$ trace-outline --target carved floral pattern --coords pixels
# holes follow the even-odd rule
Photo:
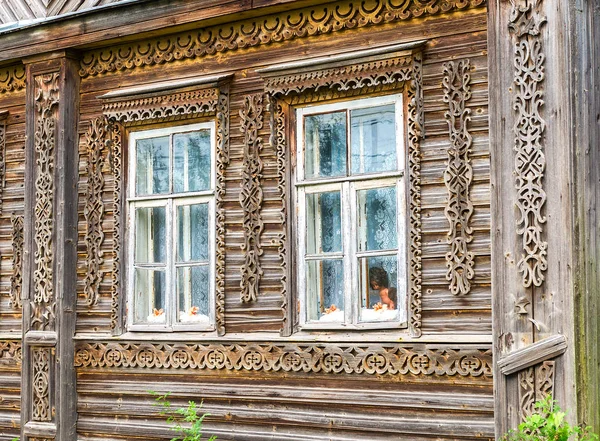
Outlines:
[[[10,66],[0,69],[0,93],[5,93],[17,91],[25,89],[26,83],[26,76],[25,69],[23,65],[20,64],[15,66]]]
[[[347,0],[342,0],[332,4],[319,5],[283,12],[261,19],[239,21],[225,25],[217,25],[200,29],[192,32],[184,32],[140,43],[130,43],[115,47],[91,51],[85,54],[81,62],[80,76],[94,75],[145,66],[201,57],[227,51],[335,32],[340,30],[358,28],[477,7],[485,4],[486,0],[376,0],[372,2],[354,2]]]
[[[34,293],[32,305],[32,314],[31,327],[35,330],[43,330],[52,329],[55,318],[55,305],[53,289],[53,253],[52,246],[53,224],[54,174],[55,126],[58,103],[58,86],[59,72],[35,76],[35,131],[34,135],[35,165],[36,170],[35,185],[34,227],[34,268],[33,277]]]
[[[555,361],[545,361],[535,366],[532,366],[523,370],[518,373],[520,415],[521,421],[535,413],[535,403],[545,398],[549,395],[553,395],[554,389]]]
[[[445,63],[443,67],[444,77],[443,81],[444,95],[444,102],[448,103],[450,109],[444,113],[449,127],[451,146],[448,150],[448,160],[446,169],[444,173],[444,179],[448,192],[448,203],[444,211],[450,225],[447,239],[452,248],[445,256],[448,269],[446,275],[450,290],[455,295],[464,295],[469,293],[474,275],[474,254],[468,250],[468,245],[472,240],[472,228],[470,224],[470,220],[473,213],[473,204],[470,198],[470,187],[473,176],[473,172],[469,157],[472,145],[472,137],[469,132],[468,125],[471,119],[471,110],[465,106],[471,96],[470,77],[470,60]]]
[[[99,118],[91,121],[85,136],[87,151],[87,168],[86,172],[87,180],[86,200],[84,210],[84,217],[86,221],[86,230],[85,241],[87,253],[86,270],[86,275],[84,283],[84,292],[88,306],[94,305],[98,302],[99,294],[99,287],[104,275],[101,269],[103,261],[103,252],[101,248],[104,240],[104,232],[102,224],[104,217],[104,204],[102,196],[104,188],[104,178],[103,174],[104,160],[103,154],[106,142],[106,122],[104,118]]]
[[[50,377],[50,348],[32,348],[32,373],[33,382],[32,386],[33,394],[32,421],[51,421],[52,417],[50,399],[49,383]]]
[[[9,340],[0,341],[0,365],[7,366],[5,365],[17,366],[21,364],[22,360],[22,349],[21,342],[17,341]]]
[[[245,96],[243,107],[240,111],[241,123],[240,131],[244,134],[244,147],[241,191],[239,198],[244,215],[243,225],[244,233],[244,242],[241,246],[244,256],[244,263],[241,269],[242,278],[240,282],[242,302],[256,301],[258,296],[260,280],[263,273],[260,262],[260,257],[263,253],[260,240],[264,226],[261,217],[261,211],[263,200],[263,192],[261,182],[263,165],[260,155],[262,148],[262,140],[258,134],[263,126],[263,94]]]
[[[543,187],[543,180],[546,163],[543,147],[545,123],[539,112],[543,104],[544,56],[540,34],[541,28],[547,19],[541,14],[542,0],[531,2],[524,0],[513,0],[509,26],[514,38],[514,78],[515,92],[513,107],[516,112],[514,149],[516,153],[515,166],[518,216],[517,225],[517,232],[521,237],[524,254],[517,264],[518,269],[521,274],[524,287],[541,286],[545,278],[544,273],[547,269],[547,242],[542,239],[543,225],[547,221],[542,211],[546,201],[546,193]]]
[[[118,368],[127,369],[189,369],[210,370],[292,372],[307,372],[331,374],[341,373],[379,375],[424,375],[478,377],[492,378],[492,349],[455,348],[449,347],[439,348],[422,345],[403,347],[396,345],[372,345],[292,343],[272,344],[242,343],[220,344],[189,344],[143,343],[125,344],[114,342],[97,343],[80,343],[76,349],[75,366],[84,369]]]
[[[22,261],[24,241],[23,231],[24,225],[23,216],[15,215],[14,212],[11,216],[12,232],[12,249],[13,253],[12,272],[10,280],[11,286],[9,300],[9,305],[13,308],[22,308],[21,298],[23,278],[22,277]]]

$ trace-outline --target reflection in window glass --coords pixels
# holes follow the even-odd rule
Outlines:
[[[311,260],[306,262],[307,266],[308,321],[335,322],[344,322],[344,278],[343,263],[342,259],[328,259],[326,260]]]
[[[390,105],[353,110],[350,112],[351,136],[351,151],[352,174],[361,174],[397,170],[395,122],[395,105]]]
[[[361,292],[361,299],[360,320],[363,322],[377,322],[393,320],[397,320],[399,308],[403,308],[403,302],[398,295],[398,268],[397,255],[390,255],[388,256],[383,256],[359,258],[359,284]]]
[[[342,176],[346,175],[346,154],[347,150],[346,139],[346,111],[308,116],[305,119],[305,178]]]
[[[211,165],[211,142],[209,129],[193,132],[173,135],[174,151],[174,187],[173,191],[176,193],[199,191],[210,189]]]
[[[178,233],[177,250],[178,248],[177,259],[178,262],[208,261],[209,256],[208,227],[209,220],[208,217],[208,203],[203,204],[185,205],[177,206],[177,229]]]
[[[385,187],[357,191],[358,227],[358,245],[359,251],[386,250],[397,248],[398,239],[397,230],[396,187]]]
[[[165,207],[140,207],[135,210],[136,221],[135,224],[136,233],[135,242],[135,263],[166,263],[166,211]]]
[[[165,301],[166,287],[166,279],[164,270],[160,270],[140,268],[136,268],[134,275],[134,319],[135,323],[165,323],[167,314]]]
[[[138,140],[136,144],[136,195],[139,196],[169,193],[169,136]]]
[[[342,252],[341,223],[341,201],[340,192],[325,192],[321,193],[308,194],[306,197],[307,205],[307,252],[310,254],[333,252]]]
[[[177,292],[179,308],[178,315],[178,321],[182,323],[209,324],[209,305],[210,273],[208,264],[204,265],[188,266],[181,266],[177,268]]]

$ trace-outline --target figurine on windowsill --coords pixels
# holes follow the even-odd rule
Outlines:
[[[148,322],[151,323],[161,323],[165,321],[165,316],[164,311],[162,308],[158,309],[154,307],[152,312],[148,317]]]
[[[197,324],[199,323],[206,324],[210,323],[210,319],[207,315],[200,313],[200,308],[197,306],[192,306],[186,311],[180,311],[180,323],[193,323]]]
[[[394,310],[397,302],[397,290],[393,287],[389,287],[389,278],[387,273],[382,267],[373,267],[369,269],[369,281],[371,289],[378,291],[381,301],[382,306],[385,305],[390,310]]]

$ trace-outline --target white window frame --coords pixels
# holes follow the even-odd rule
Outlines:
[[[216,163],[216,126],[214,121],[208,122],[134,132],[129,134],[129,181],[127,193],[128,236],[127,287],[127,327],[129,331],[154,331],[163,332],[186,331],[215,331],[215,212]],[[196,192],[173,193],[144,196],[135,196],[136,176],[136,142],[143,139],[165,136],[170,136],[169,147],[169,165],[172,177],[173,169],[173,135],[206,129],[210,129],[211,154],[210,189]],[[208,310],[209,324],[193,323],[177,323],[176,266],[177,239],[176,211],[178,206],[208,203],[209,283]],[[138,208],[166,206],[167,255],[166,260],[166,296],[165,300],[166,318],[165,323],[134,323],[134,260],[135,238],[135,210]],[[170,191],[174,180],[170,179]]]
[[[397,94],[372,98],[360,98],[350,101],[296,108],[296,165],[293,190],[296,207],[297,252],[296,256],[298,300],[299,304],[299,330],[351,330],[390,329],[407,328],[408,300],[406,219],[407,213],[407,186],[405,169],[407,161],[406,140],[404,136],[404,111],[402,94]],[[304,117],[309,115],[387,105],[395,104],[395,115],[397,170],[377,173],[360,174],[328,178],[305,178],[304,153]],[[374,251],[357,252],[357,236],[356,232],[357,218],[356,194],[359,190],[396,185],[397,209],[398,264],[397,303],[399,317],[397,321],[381,322],[359,322],[360,299],[358,258],[382,254]],[[342,253],[327,253],[327,257],[343,259],[344,277],[344,323],[308,321],[307,272],[306,259],[318,259],[320,256],[307,256],[306,218],[307,214],[306,194],[340,190],[341,196],[341,211]],[[351,167],[349,161],[351,144],[347,141],[347,168]],[[348,141],[351,129],[348,119],[347,128]]]

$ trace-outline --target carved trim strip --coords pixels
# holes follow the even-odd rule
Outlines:
[[[32,385],[33,394],[32,411],[32,421],[52,421],[52,415],[50,397],[50,363],[51,357],[49,348],[31,348],[32,360],[32,376],[33,380]]]
[[[23,233],[24,223],[23,215],[15,215],[14,212],[11,216],[12,234],[12,249],[13,253],[12,270],[12,274],[10,279],[11,287],[9,297],[9,305],[16,310],[22,307],[21,299],[23,279],[22,275],[23,255],[24,237]]]
[[[0,213],[2,212],[3,202],[3,192],[6,185],[6,121],[5,117],[0,120]]]
[[[242,370],[280,372],[305,372],[334,374],[405,375],[481,377],[492,379],[492,350],[486,349],[418,346],[402,347],[394,344],[384,345],[285,343],[277,344],[268,343],[196,344],[136,343],[130,344],[111,342],[96,343],[80,343],[76,348],[75,367],[87,369],[122,368],[225,370],[236,371]]]
[[[282,12],[265,18],[240,21],[223,25],[218,25],[138,43],[133,43],[92,51],[85,54],[81,62],[80,74],[82,77],[187,59],[192,59],[227,51],[335,32],[340,30],[365,27],[482,6],[486,0],[409,0],[405,1],[387,0],[379,0],[369,3],[344,0],[332,4],[318,5],[295,10]]]
[[[514,97],[513,107],[516,112],[514,128],[514,140],[517,199],[516,203],[519,213],[516,230],[522,240],[523,254],[517,265],[524,287],[541,286],[545,277],[544,273],[547,269],[547,242],[542,239],[543,228],[546,218],[542,213],[546,198],[546,193],[543,187],[543,180],[546,163],[543,147],[545,123],[539,112],[544,103],[544,94],[543,89],[545,56],[542,50],[541,28],[546,21],[541,12],[543,1],[512,0],[509,28],[514,38],[514,82],[516,93]]]
[[[419,108],[423,106],[418,94],[422,83],[422,62],[421,53],[414,54],[413,77],[408,90],[409,101],[408,106],[408,152],[409,207],[409,331],[412,336],[417,337],[421,336],[422,264],[421,215],[421,158],[420,143],[422,136],[422,127],[419,116]]]
[[[19,366],[22,361],[22,346],[20,341],[4,340],[6,341],[0,341],[0,366]]]
[[[122,190],[123,192],[122,175],[122,135],[123,131],[122,126],[118,123],[109,122],[107,129],[110,139],[110,149],[111,167],[114,181],[113,196],[113,253],[111,295],[111,329],[114,333],[119,330],[121,326],[121,222]]]
[[[34,119],[35,123],[34,145],[36,170],[35,187],[34,226],[34,296],[32,304],[32,314],[31,327],[35,330],[45,330],[53,328],[55,319],[55,302],[53,290],[53,251],[52,247],[53,225],[54,167],[55,128],[59,89],[58,81],[59,73],[55,72],[34,77],[35,86],[35,99],[36,111]]]
[[[220,336],[225,334],[225,216],[224,200],[226,191],[225,172],[229,162],[229,103],[228,88],[223,88],[220,93],[217,106],[216,123],[217,152],[216,159],[216,169],[217,179],[215,196],[216,212],[216,324],[217,332]]]
[[[448,203],[445,209],[445,214],[450,225],[448,236],[448,242],[451,246],[451,250],[445,255],[447,268],[446,278],[449,282],[449,288],[453,295],[465,295],[469,293],[474,275],[474,254],[468,250],[468,245],[473,238],[470,220],[473,213],[473,204],[470,198],[470,187],[473,176],[473,172],[469,157],[472,145],[472,137],[468,130],[468,124],[471,120],[471,110],[465,106],[471,96],[470,77],[470,61],[466,60],[457,62],[451,61],[443,65],[444,78],[443,82],[444,96],[443,101],[449,104],[449,110],[445,112],[445,117],[449,127],[449,135],[452,146],[448,150],[448,158],[447,167],[444,173],[444,179],[448,192]]]
[[[84,217],[86,221],[86,231],[85,240],[87,255],[86,266],[87,270],[84,283],[84,292],[88,306],[97,304],[99,296],[99,287],[104,275],[101,266],[104,261],[102,247],[105,236],[102,225],[104,218],[104,203],[102,198],[104,187],[104,178],[103,174],[104,160],[103,155],[106,142],[106,122],[104,118],[98,118],[91,121],[85,136],[87,155],[87,166],[86,170],[87,182],[86,198],[84,210]]]
[[[26,85],[26,74],[25,69],[23,65],[20,64],[15,66],[10,66],[0,69],[0,93],[6,93],[13,92],[25,89]]]
[[[555,367],[555,361],[545,361],[535,366],[533,366],[519,372],[518,376],[519,388],[519,402],[520,406],[519,410],[521,421],[530,416],[535,412],[535,403],[546,398],[549,395],[553,395],[554,389]]]
[[[263,273],[260,262],[260,257],[263,253],[260,240],[264,227],[261,216],[261,211],[263,200],[263,193],[261,181],[263,165],[260,155],[262,148],[262,140],[259,133],[263,126],[263,94],[257,94],[244,97],[244,106],[240,111],[241,123],[240,130],[244,135],[244,146],[242,180],[241,189],[239,199],[244,215],[243,227],[244,231],[244,243],[240,246],[244,256],[244,263],[241,268],[241,301],[245,303],[257,300],[259,289],[260,280]]]
[[[134,124],[149,120],[159,119],[167,121],[215,113],[220,91],[216,88],[205,88],[196,90],[167,94],[141,97],[129,100],[109,100],[103,106],[103,113],[108,119],[125,124]]]

